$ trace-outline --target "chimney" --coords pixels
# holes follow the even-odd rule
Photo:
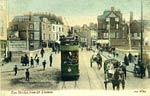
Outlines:
[[[111,7],[111,11],[114,11],[116,9],[113,7]]]
[[[130,23],[133,22],[133,12],[131,10],[130,15]]]

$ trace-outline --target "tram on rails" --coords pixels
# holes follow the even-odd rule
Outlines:
[[[79,77],[79,45],[78,38],[77,36],[67,35],[69,36],[64,37],[66,36],[62,36],[60,37],[60,41],[61,57],[61,79],[63,80],[76,79],[76,81]]]

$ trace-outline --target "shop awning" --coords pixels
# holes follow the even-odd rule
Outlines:
[[[108,44],[109,42],[109,40],[97,40],[96,43],[104,44]]]

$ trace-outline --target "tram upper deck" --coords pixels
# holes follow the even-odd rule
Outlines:
[[[61,49],[61,51],[69,51],[78,50],[79,48],[79,43],[77,35],[76,37],[72,36],[66,36],[68,37],[62,36],[60,38],[61,43],[60,41]]]

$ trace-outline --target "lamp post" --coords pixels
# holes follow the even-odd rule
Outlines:
[[[141,62],[143,62],[143,0],[141,0],[141,43],[140,41],[141,49]]]

